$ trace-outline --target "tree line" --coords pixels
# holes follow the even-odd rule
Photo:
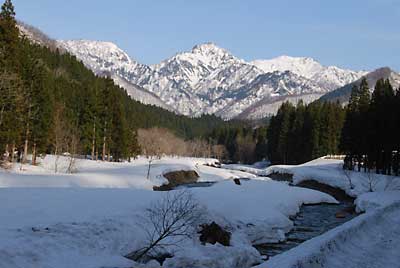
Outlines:
[[[48,47],[37,44],[20,35],[15,18],[15,12],[11,0],[5,0],[0,13],[0,151],[5,162],[26,161],[30,153],[34,164],[38,155],[51,153],[58,155],[66,152],[83,155],[95,159],[118,161],[139,154],[142,150],[138,141],[138,129],[157,127],[166,128],[183,140],[207,139],[213,129],[229,123],[213,115],[205,115],[199,118],[191,118],[173,113],[158,107],[142,104],[132,99],[125,90],[116,85],[110,78],[95,75],[73,56],[52,46]]]
[[[213,129],[208,139],[213,144],[218,144],[224,146],[226,150],[225,156],[224,158],[231,161],[249,164],[265,159],[267,156],[267,125],[263,124],[257,126],[253,126],[249,123],[239,122],[234,122],[234,121]]]
[[[279,109],[276,115],[271,118],[267,134],[267,153],[268,157],[273,164],[300,164],[325,155],[332,154],[337,154],[341,151],[339,147],[341,132],[345,117],[345,110],[340,103],[320,102],[316,102],[306,105],[301,101],[296,106],[288,102],[283,103]]]
[[[400,174],[400,90],[395,90],[388,80],[382,79],[378,80],[372,93],[366,79],[362,79],[360,85],[353,87],[349,102],[345,107],[338,103],[316,101],[306,106],[300,101],[296,106],[287,102],[282,104],[276,115],[271,118],[267,133],[267,155],[273,164],[300,164],[322,156],[333,154],[345,154],[344,169],[355,170],[374,171],[381,174]]]
[[[360,85],[353,87],[348,106],[344,126],[342,132],[341,149],[346,155],[344,166],[345,169],[362,171],[361,169],[369,172],[374,171],[378,174],[399,175],[400,163],[400,89],[394,90],[388,79],[379,79],[371,96],[367,82],[364,78]]]

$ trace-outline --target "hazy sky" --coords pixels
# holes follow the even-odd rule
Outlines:
[[[273,1],[261,0],[194,0],[190,1],[178,0],[112,0],[13,0],[17,14],[17,18],[35,26],[54,38],[61,39],[88,39],[110,41],[114,42],[136,60],[149,64],[156,63],[181,51],[189,50],[196,44],[211,41],[230,51],[235,55],[246,60],[270,58],[284,54],[294,56],[311,56],[325,65],[337,65],[345,68],[370,70],[382,66],[389,66],[400,72],[400,0],[368,0],[364,1],[354,0],[277,0]]]

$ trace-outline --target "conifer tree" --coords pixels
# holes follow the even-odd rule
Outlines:
[[[18,43],[19,31],[16,25],[15,14],[14,7],[11,0],[6,0],[1,8],[0,17],[0,63],[2,66],[6,66],[13,69],[17,68],[18,56]]]

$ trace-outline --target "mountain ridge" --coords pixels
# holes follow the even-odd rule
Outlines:
[[[218,47],[215,43],[209,42],[193,46],[191,50],[179,53],[156,64],[150,65],[142,64],[134,60],[125,52],[113,43],[86,40],[70,41],[58,41],[59,45],[79,58],[86,65],[95,72],[106,71],[117,75],[129,82],[145,89],[159,97],[165,104],[173,108],[179,113],[190,116],[199,116],[203,114],[216,114],[226,119],[230,119],[236,117],[259,101],[268,102],[278,97],[294,95],[301,95],[305,89],[307,94],[324,94],[359,78],[365,73],[337,68],[333,66],[323,66],[312,58],[283,56],[268,60],[262,60],[247,62],[231,54],[228,50]],[[275,73],[273,76],[275,80],[257,78],[268,73]],[[306,87],[292,86],[298,84],[293,79],[301,80]]]
[[[380,79],[389,79],[391,85],[395,88],[400,88],[400,74],[396,72],[389,67],[382,67],[370,72],[362,77],[365,77],[370,88],[371,94],[376,83]],[[342,87],[336,89],[320,97],[320,101],[331,101],[329,102],[338,101],[341,103],[347,103],[350,97],[352,89],[354,85],[359,86],[362,78],[357,80]]]
[[[287,101],[294,103],[301,99],[305,104],[318,99],[325,100],[329,99],[344,92],[342,99],[346,100],[349,86],[358,81],[364,76],[374,76],[374,70],[371,75],[365,71],[355,71],[344,69],[334,66],[324,66],[311,57],[293,57],[286,55],[279,56],[271,59],[261,59],[248,62],[235,56],[225,49],[218,46],[211,41],[193,46],[191,50],[177,53],[173,56],[164,60],[157,64],[149,65],[143,64],[130,57],[130,55],[113,43],[108,41],[76,40],[53,40],[36,28],[20,22],[18,26],[22,35],[41,45],[73,54],[97,75],[111,77],[115,83],[124,88],[132,98],[145,104],[155,105],[176,113],[194,117],[204,114],[214,114],[227,119],[237,118],[244,119],[258,119],[275,113],[282,102]],[[395,87],[400,75],[390,69]],[[378,72],[385,78],[384,72]]]

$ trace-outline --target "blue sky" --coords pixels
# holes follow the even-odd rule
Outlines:
[[[400,0],[337,0],[333,1],[325,0],[277,0],[273,1],[261,0],[156,0],[110,0],[13,0],[17,14],[17,18],[35,26],[54,38],[61,39],[87,39],[113,41],[135,59],[143,63],[152,64],[169,57],[180,51],[190,50],[195,44],[211,41],[246,60],[270,58],[284,54],[294,56],[311,56],[325,65],[337,65],[345,68],[370,70],[382,66],[389,66],[400,72]]]

